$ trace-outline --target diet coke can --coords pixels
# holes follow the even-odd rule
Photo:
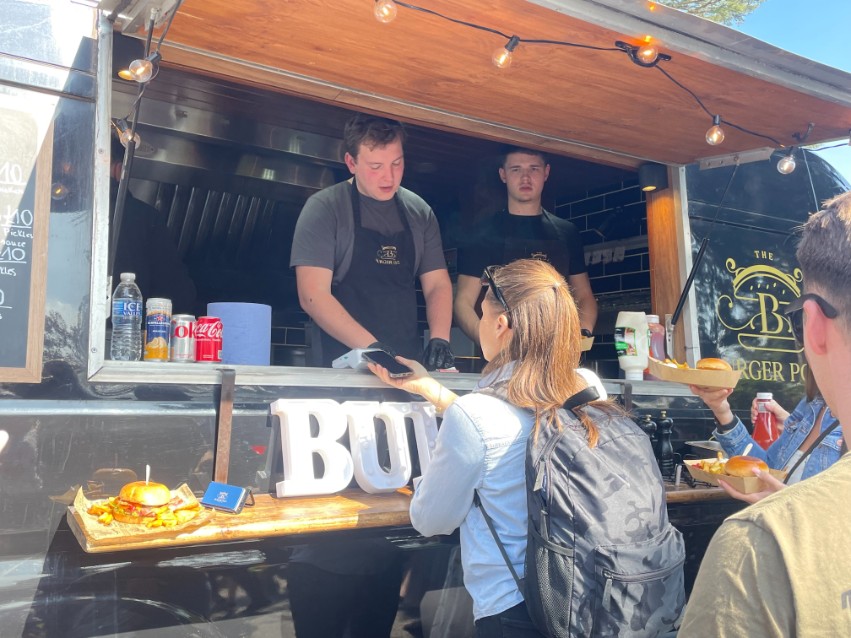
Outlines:
[[[195,362],[195,315],[181,314],[172,315],[171,326],[171,332],[169,360],[173,362]]]
[[[199,317],[195,325],[195,360],[198,362],[221,362],[223,325],[219,317]]]

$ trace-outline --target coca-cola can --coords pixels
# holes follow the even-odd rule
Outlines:
[[[195,326],[195,360],[198,362],[221,362],[223,325],[220,318],[206,316],[197,318]]]
[[[169,360],[173,362],[195,362],[195,319],[194,315],[184,314],[177,314],[172,316],[171,325],[171,332]]]

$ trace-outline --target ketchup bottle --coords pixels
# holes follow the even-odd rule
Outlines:
[[[766,392],[761,392],[756,394],[757,402],[757,415],[753,431],[753,440],[765,450],[779,437],[779,434],[774,414],[768,410],[767,405],[773,398],[772,393]]]

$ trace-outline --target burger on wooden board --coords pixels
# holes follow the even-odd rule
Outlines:
[[[149,481],[134,481],[123,486],[118,495],[102,503],[94,503],[88,510],[89,514],[98,516],[98,522],[109,525],[113,520],[124,523],[143,525],[150,528],[161,527],[170,527],[187,522],[196,516],[201,510],[200,503],[193,496],[189,498],[184,494],[173,495],[170,489],[163,484]]]

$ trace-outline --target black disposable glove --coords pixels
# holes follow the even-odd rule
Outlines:
[[[454,356],[451,351],[449,342],[440,338],[431,338],[423,353],[423,364],[427,370],[446,369],[454,367]]]
[[[379,341],[375,341],[366,348],[369,349],[374,349],[381,350],[385,352],[395,358],[397,354],[390,346]]]

